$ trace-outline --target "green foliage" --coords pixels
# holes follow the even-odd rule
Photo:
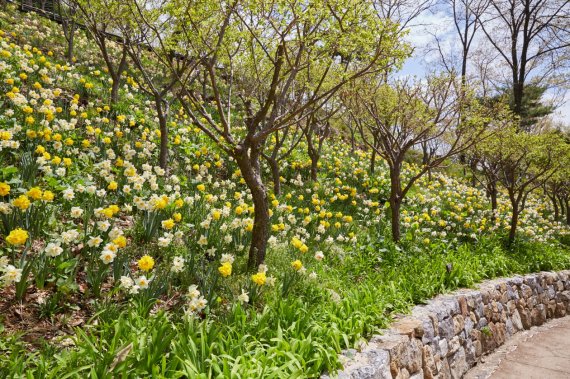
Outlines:
[[[235,304],[222,315],[200,319],[193,316],[176,317],[161,311],[153,315],[135,306],[122,310],[112,303],[100,303],[100,309],[86,328],[75,328],[74,347],[58,348],[45,346],[34,354],[30,354],[17,336],[5,335],[1,340],[0,373],[14,377],[24,373],[33,377],[102,378],[145,376],[176,378],[181,377],[269,377],[273,378],[316,377],[324,370],[334,371],[340,367],[337,355],[341,350],[354,347],[361,341],[389,324],[392,314],[406,312],[416,303],[420,303],[439,293],[470,286],[484,279],[545,270],[558,270],[570,268],[570,249],[534,243],[520,243],[512,250],[505,250],[499,239],[484,239],[476,245],[464,244],[456,248],[444,243],[435,243],[420,249],[414,244],[400,246],[387,242],[373,242],[343,256],[334,258],[339,263],[323,267],[319,272],[321,286],[310,280],[294,288],[288,297],[282,297],[277,288],[266,295],[264,307],[259,310],[247,305]],[[49,299],[43,310],[48,313],[53,305]]]
[[[531,84],[527,84],[524,88],[521,107],[520,120],[521,129],[529,131],[537,122],[546,116],[550,115],[555,109],[552,105],[546,103],[543,99],[544,94],[548,87]],[[502,89],[501,93],[494,98],[494,101],[499,101],[504,98],[508,99],[509,108],[514,111],[515,106],[514,101],[513,88],[511,87]]]

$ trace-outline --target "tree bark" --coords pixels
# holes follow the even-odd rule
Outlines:
[[[115,79],[115,77],[112,78],[113,82],[111,90],[111,101],[110,99],[111,106],[115,105],[118,101],[119,96],[120,76],[120,72]]]
[[[74,43],[75,30],[76,28],[75,24],[72,20],[67,26],[68,29],[67,34],[67,41],[66,60],[70,63],[72,63],[73,59]]]
[[[428,144],[422,144],[422,165],[425,166],[428,164],[429,160],[429,149],[427,145]]]
[[[476,187],[477,186],[477,182],[476,173],[478,161],[474,158],[472,158],[471,160],[470,158],[469,165],[471,170],[473,174],[473,175],[471,178],[471,185],[472,187]],[[495,186],[496,188],[496,183]]]
[[[278,162],[275,158],[269,157],[266,160],[270,168],[272,176],[273,186],[273,190],[275,195],[279,195],[281,193],[280,170],[278,163]]]
[[[518,202],[511,200],[512,206],[512,214],[511,218],[509,234],[508,241],[508,245],[510,246],[514,243],[516,235],[516,232],[518,224],[519,215]]]
[[[563,196],[557,196],[557,197],[559,204],[560,211],[562,218],[567,214],[566,209],[564,201],[565,200],[561,197]]]
[[[160,144],[159,161],[159,165],[161,168],[166,170],[167,166],[168,154],[168,118],[169,108],[168,104],[165,104],[160,96],[155,96],[155,104],[157,109],[157,113],[159,121],[160,133]]]
[[[253,270],[263,263],[266,255],[267,241],[269,237],[269,209],[267,191],[262,179],[260,167],[260,163],[261,147],[243,145],[236,149],[235,158],[240,169],[245,182],[249,189],[252,195],[254,206],[254,223],[252,233],[252,241],[249,252],[247,265],[249,270]]]
[[[514,105],[513,109],[514,113],[520,116],[522,112],[522,104],[524,88],[524,83],[519,81],[520,80],[516,80],[513,84],[513,97]]]
[[[397,242],[401,239],[400,218],[400,210],[402,198],[402,193],[400,173],[400,168],[396,167],[390,167],[391,191],[389,200],[391,212],[391,223],[392,237],[393,241]]]
[[[311,162],[310,174],[310,178],[313,182],[317,180],[318,167],[319,153],[315,147],[312,138],[312,133],[310,130],[305,133],[307,144],[307,152],[310,158]]]
[[[375,149],[372,149],[372,153],[370,163],[370,174],[374,174],[375,171],[375,167],[376,155],[377,154]]]
[[[488,190],[491,202],[492,218],[493,224],[496,220],[495,214],[498,207],[497,197],[498,193],[497,187],[496,185],[496,181],[490,181],[488,185]]]
[[[317,179],[318,171],[318,164],[319,156],[316,154],[312,154],[311,156],[310,154],[311,162],[311,174],[310,172],[311,177],[311,181],[315,182],[318,178]]]

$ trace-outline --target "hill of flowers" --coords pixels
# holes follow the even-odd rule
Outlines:
[[[0,15],[0,330],[0,372],[2,377],[25,375],[49,377],[65,373],[70,377],[305,377],[341,367],[336,353],[357,343],[390,321],[390,316],[433,294],[491,276],[543,269],[569,267],[568,226],[554,221],[548,204],[538,193],[530,199],[520,221],[518,254],[503,250],[500,238],[508,227],[509,209],[506,194],[500,194],[498,214],[492,215],[484,191],[470,186],[462,176],[436,172],[420,181],[404,204],[402,245],[394,245],[389,239],[389,220],[386,212],[390,178],[381,164],[374,175],[369,175],[369,152],[353,150],[337,136],[328,141],[320,165],[319,181],[310,181],[310,161],[302,142],[282,167],[282,194],[271,197],[271,235],[267,262],[252,274],[244,269],[253,221],[253,203],[235,163],[222,154],[190,122],[180,109],[171,120],[169,170],[158,167],[159,131],[152,104],[141,92],[128,72],[119,102],[113,109],[108,105],[110,81],[93,47],[82,31],[76,39],[77,62],[64,62],[64,38],[59,26],[31,13],[23,14],[9,8]],[[408,176],[418,169],[412,162],[405,167]]]

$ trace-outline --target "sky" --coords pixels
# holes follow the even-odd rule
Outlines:
[[[442,11],[432,12],[428,11],[416,19],[406,39],[413,46],[414,50],[412,57],[407,60],[399,74],[403,76],[413,75],[421,77],[425,75],[429,68],[435,66],[434,57],[426,53],[426,49],[433,41],[433,37],[430,33],[436,34],[438,38],[443,40],[452,46],[456,37],[455,30],[452,19]],[[570,91],[567,91],[560,107],[556,109],[552,116],[555,121],[564,123],[570,127]],[[546,98],[552,97],[552,93],[547,92],[545,95]],[[484,43],[484,37],[481,32],[480,43]]]

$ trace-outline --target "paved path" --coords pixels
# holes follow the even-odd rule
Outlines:
[[[466,374],[465,379],[481,379],[485,378],[496,379],[570,379],[570,315],[561,319],[553,320],[538,328],[534,328],[529,331],[518,333],[496,352],[486,357],[484,362],[480,364]]]

